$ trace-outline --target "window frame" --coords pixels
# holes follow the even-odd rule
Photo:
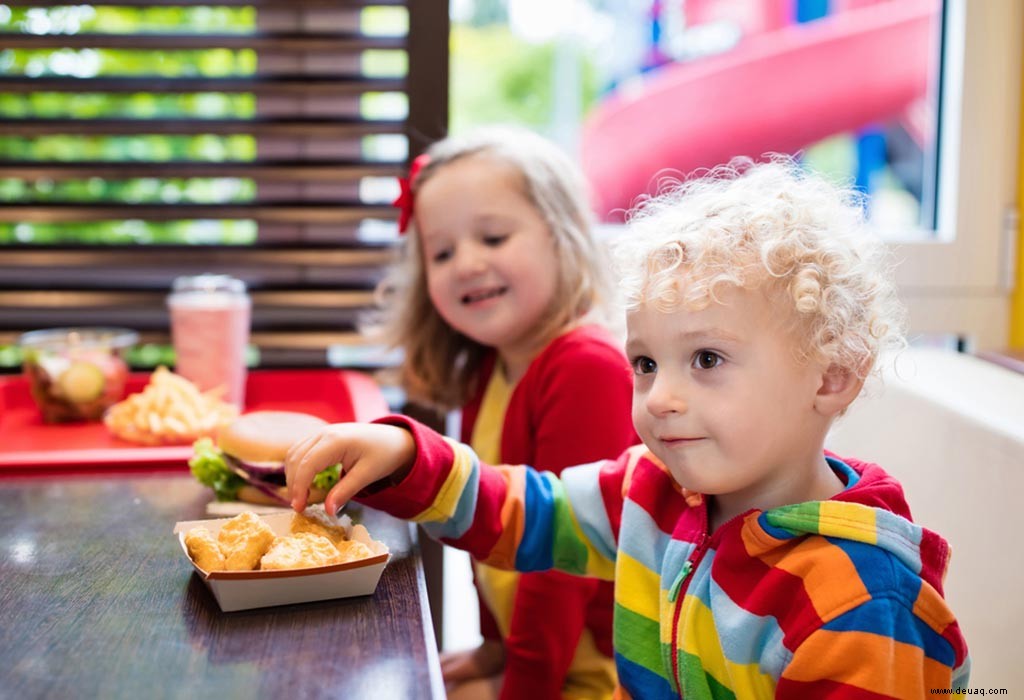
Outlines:
[[[898,266],[896,272],[902,298],[908,307],[910,336],[930,334],[955,335],[966,349],[1005,347],[1009,339],[1010,294],[1017,277],[1014,246],[1017,234],[1017,180],[1018,176],[1021,86],[1021,47],[1024,43],[1024,4],[1014,0],[990,0],[980,3],[969,0],[946,0],[940,99],[939,170],[937,225],[934,237],[890,244]]]

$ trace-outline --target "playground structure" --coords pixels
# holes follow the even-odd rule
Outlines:
[[[584,125],[581,144],[581,162],[593,188],[597,212],[607,220],[615,220],[643,194],[656,191],[665,178],[679,179],[698,169],[712,167],[738,155],[757,157],[769,152],[792,153],[833,134],[857,130],[879,122],[898,120],[920,146],[930,130],[927,98],[937,45],[940,3],[935,0],[901,0],[897,3],[874,0],[847,0],[830,15],[804,24],[785,21],[783,0],[761,0],[755,26],[732,51],[714,56],[665,65],[641,76],[639,84],[620,87],[595,109]],[[712,3],[686,0],[696,8]]]

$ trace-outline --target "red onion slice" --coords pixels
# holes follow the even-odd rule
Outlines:
[[[286,507],[290,507],[291,503],[288,499],[282,496],[278,490],[279,486],[261,480],[251,475],[241,468],[236,467],[232,467],[232,471],[241,478],[249,485]]]
[[[285,466],[283,462],[253,462],[236,459],[237,463],[245,470],[254,476],[261,477],[278,474],[284,475],[285,471]]]

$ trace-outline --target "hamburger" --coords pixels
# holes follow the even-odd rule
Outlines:
[[[284,460],[288,450],[294,443],[314,433],[327,424],[323,419],[309,414],[287,411],[256,411],[242,415],[218,429],[216,441],[204,437],[193,444],[194,456],[188,461],[191,472],[200,483],[213,489],[218,501],[235,500],[264,505],[290,506],[285,481]],[[309,496],[309,503],[322,502],[330,488],[337,482],[340,474],[340,465],[334,465],[316,475]]]

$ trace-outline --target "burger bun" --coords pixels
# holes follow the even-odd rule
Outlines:
[[[245,469],[245,463],[257,463],[270,471],[279,465],[283,474],[283,462],[290,447],[297,442],[315,433],[329,422],[314,415],[289,411],[254,411],[240,416],[220,429],[216,436],[217,445],[225,454],[239,461]],[[237,496],[238,500],[255,504],[280,506],[281,502],[272,498],[254,486],[247,484],[240,488]],[[312,487],[308,499],[310,503],[322,502],[326,496],[326,492]],[[277,493],[287,501],[288,495],[287,486],[276,487]]]
[[[283,462],[289,448],[295,443],[311,435],[328,424],[325,420],[310,414],[287,411],[254,411],[240,416],[226,425],[221,427],[217,434],[217,445],[225,453],[243,462],[268,463]]]
[[[282,505],[281,501],[272,498],[255,487],[248,485],[243,485],[239,489],[236,497],[238,501],[249,503],[256,505],[263,505],[281,507]],[[322,503],[326,497],[326,492],[311,486],[307,499],[308,504]],[[288,500],[289,496],[287,487],[283,486],[276,489],[281,498]]]

